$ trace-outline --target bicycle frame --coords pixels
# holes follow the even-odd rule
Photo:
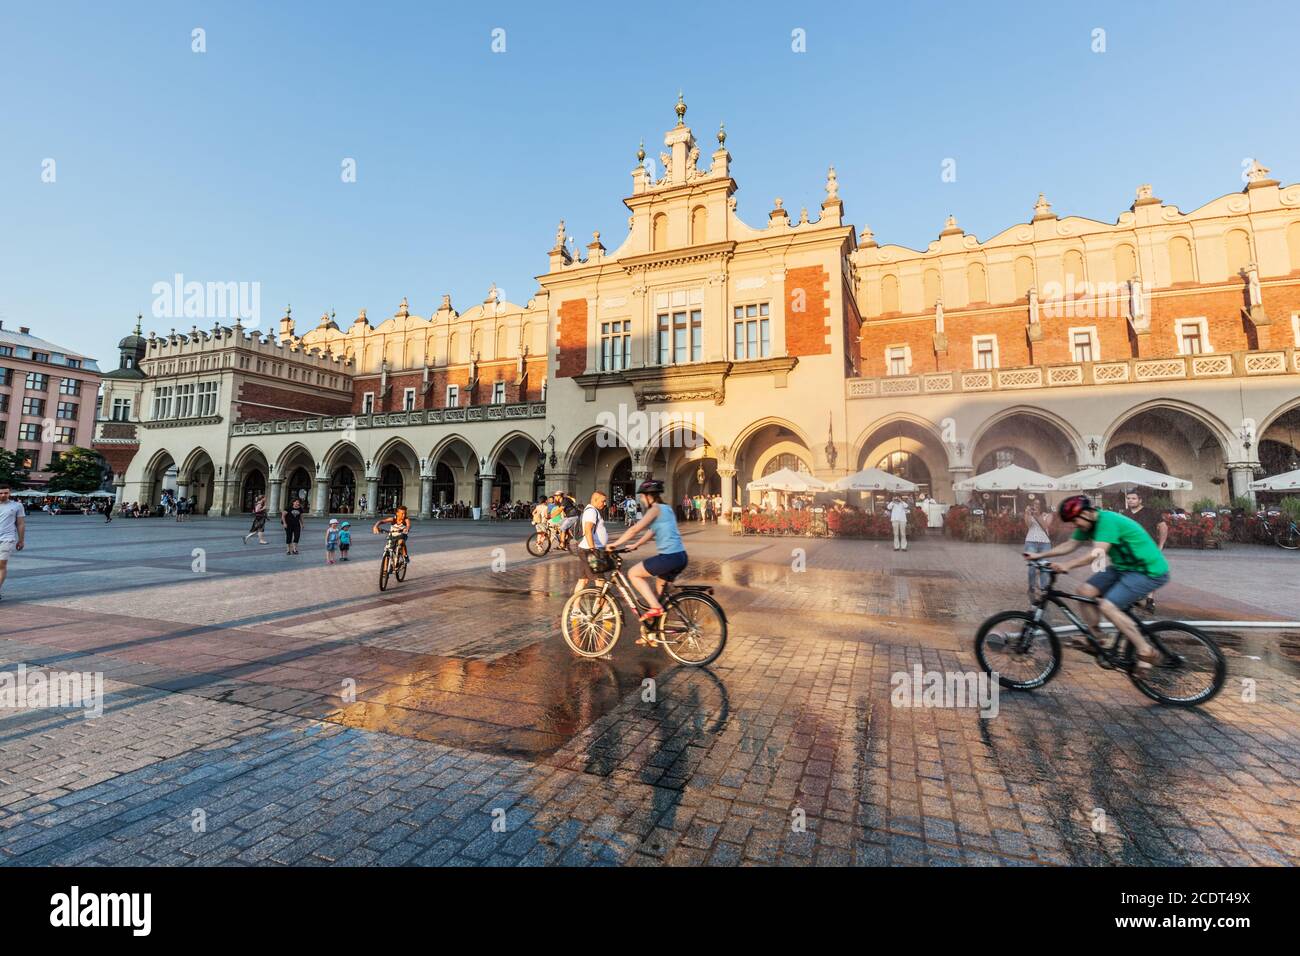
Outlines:
[[[1131,643],[1125,634],[1117,629],[1117,641],[1109,648],[1093,635],[1092,630],[1070,606],[1067,601],[1096,606],[1100,605],[1100,598],[1081,595],[1057,589],[1054,584],[1058,573],[1035,562],[1034,564],[1051,575],[1047,588],[1033,603],[1035,610],[1033,618],[1036,623],[1042,623],[1047,605],[1056,606],[1076,628],[1084,639],[1096,653],[1097,658],[1111,663],[1126,664],[1132,661]],[[1124,610],[1126,614],[1145,636],[1147,632],[1142,622],[1129,610]]]

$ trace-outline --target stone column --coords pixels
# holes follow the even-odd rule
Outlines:
[[[734,505],[734,482],[736,471],[734,467],[719,467],[718,472],[721,482],[722,510],[721,521],[726,522],[730,521],[732,509]]]
[[[961,481],[965,480],[973,475],[974,469],[973,465],[961,465],[955,466],[949,465],[949,472],[951,483],[949,487],[949,493],[951,497],[950,504],[964,504],[970,493],[955,491],[952,486]]]
[[[562,471],[558,469],[547,468],[545,475],[545,486],[547,496],[559,491],[573,491],[576,479],[576,473],[572,471]],[[632,478],[636,479],[636,473],[634,469]]]
[[[113,484],[115,496],[114,501],[114,510],[123,503],[125,487],[125,475],[121,473],[114,474]]]
[[[421,484],[419,512],[417,517],[424,518],[430,518],[432,511],[432,504],[433,478],[430,476],[421,476],[420,480]]]
[[[312,515],[323,516],[328,513],[328,499],[329,479],[328,475],[319,475],[315,477],[314,494],[314,502],[311,511]]]
[[[367,477],[367,489],[366,493],[367,501],[367,507],[364,516],[373,517],[377,515],[377,504],[379,485],[379,479],[376,475],[372,477]]]
[[[1232,462],[1227,465],[1229,472],[1229,481],[1230,497],[1244,496],[1250,499],[1252,506],[1255,502],[1255,494],[1250,486],[1254,479],[1254,463]]]
[[[278,516],[283,509],[282,501],[282,497],[284,478],[271,478],[268,499],[268,515]]]
[[[176,488],[176,496],[177,502],[181,498],[188,498],[190,484],[189,479],[178,476]],[[150,509],[161,504],[162,492],[164,491],[160,480],[154,487],[154,497],[158,500],[149,502]]]
[[[479,483],[479,496],[481,513],[480,518],[486,518],[491,506],[493,482],[495,477],[493,474],[480,474],[476,477]]]

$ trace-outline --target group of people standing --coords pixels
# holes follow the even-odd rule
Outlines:
[[[723,500],[720,494],[707,495],[702,493],[698,493],[693,496],[687,494],[683,496],[680,509],[680,517],[685,521],[717,522],[722,514],[723,508]]]

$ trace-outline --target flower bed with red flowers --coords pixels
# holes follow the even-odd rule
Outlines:
[[[740,521],[743,534],[810,536],[826,534],[837,537],[884,540],[892,539],[892,528],[888,516],[883,513],[875,514],[853,510],[838,511],[827,508],[820,516],[807,510],[799,511],[790,510],[762,513],[742,513]],[[928,523],[925,515],[913,508],[909,513],[909,535],[923,534]]]
[[[1209,548],[1219,548],[1232,536],[1232,524],[1230,515],[1215,516],[1196,514],[1190,514],[1183,517],[1166,515],[1165,520],[1169,529],[1166,547],[1175,547],[1204,549]]]

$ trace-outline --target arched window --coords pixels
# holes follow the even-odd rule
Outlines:
[[[1116,246],[1114,250],[1114,259],[1115,279],[1116,283],[1123,283],[1132,279],[1137,273],[1137,265],[1135,251],[1132,245],[1124,243]]]
[[[1128,464],[1165,474],[1170,474],[1164,460],[1149,449],[1133,443],[1123,443],[1107,449],[1105,456],[1106,466],[1111,467],[1121,464]]]
[[[923,307],[927,310],[932,310],[941,296],[941,278],[938,269],[926,269],[923,278]]]
[[[900,311],[898,278],[893,274],[886,274],[881,281],[881,288],[882,304],[881,309],[883,313],[891,313]]]
[[[698,206],[693,209],[691,217],[691,244],[702,244],[707,242],[707,223],[708,217],[706,207]]]
[[[1171,284],[1188,283],[1195,281],[1194,267],[1191,243],[1186,237],[1176,236],[1169,241],[1169,249]]]
[[[918,484],[920,494],[929,494],[931,477],[928,467],[918,455],[904,450],[897,450],[882,457],[875,467],[890,474]]]
[[[1002,447],[988,453],[981,460],[976,470],[976,475],[1014,464],[1035,471],[1040,471],[1037,460],[1018,448]]]
[[[1229,278],[1236,277],[1243,270],[1248,267],[1252,260],[1249,237],[1245,231],[1240,229],[1233,229],[1225,236],[1228,273]]]
[[[1069,250],[1064,254],[1062,262],[1064,287],[1064,293],[1071,296],[1076,295],[1085,281],[1084,262],[1082,254],[1076,250]]]
[[[810,469],[800,456],[790,453],[784,453],[773,457],[764,467],[762,475],[766,476],[783,469],[788,469],[800,473],[811,474]]]
[[[1033,260],[1025,255],[1017,258],[1014,265],[1015,285],[1015,294],[1017,298],[1026,297],[1029,289],[1035,287],[1035,273]]]
[[[655,215],[652,221],[652,250],[657,251],[667,248],[667,227],[668,223],[666,214],[660,213]]]
[[[1300,221],[1291,223],[1288,227],[1286,236],[1289,253],[1289,267],[1292,272],[1300,271]]]
[[[973,303],[980,303],[989,301],[986,271],[982,263],[973,262],[968,266],[967,273],[969,301]]]

